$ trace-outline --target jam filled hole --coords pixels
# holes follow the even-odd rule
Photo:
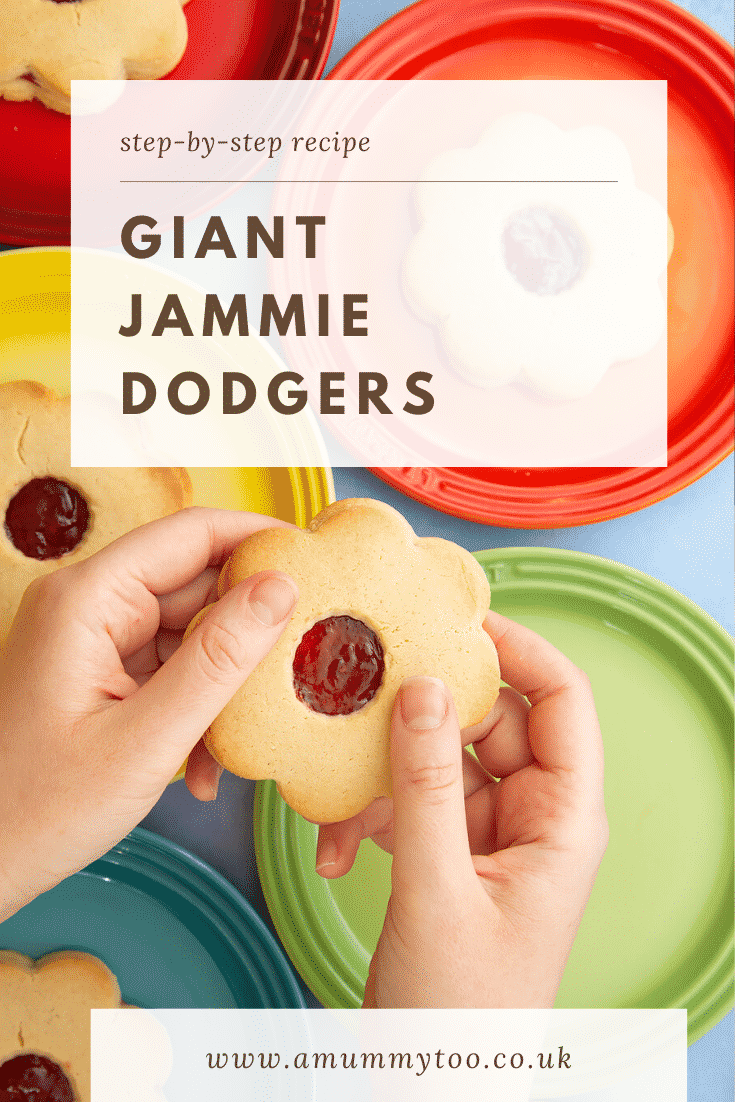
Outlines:
[[[33,479],[22,487],[9,502],[5,516],[5,532],[15,547],[29,558],[41,561],[58,558],[74,550],[84,536],[89,523],[89,510],[86,500],[78,491],[64,482],[50,477]]]
[[[304,634],[297,648],[293,663],[294,688],[297,698],[314,712],[327,715],[348,715],[360,710],[374,697],[382,682],[385,670],[384,651],[378,635],[362,621],[347,615],[334,615],[318,622]]]
[[[44,1057],[29,1052],[11,1058],[0,1064],[0,1102],[26,1102],[30,1099],[34,1102],[76,1102],[76,1098],[68,1079],[58,1064]]]
[[[502,233],[502,249],[505,266],[525,290],[541,295],[556,295],[570,288],[582,275],[587,265],[587,249],[585,239],[578,227],[565,215],[539,207],[528,207],[511,215]]]

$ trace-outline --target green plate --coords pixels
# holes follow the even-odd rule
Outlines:
[[[481,552],[477,555],[491,582],[494,609],[532,628],[549,639],[589,674],[595,694],[606,748],[606,800],[612,838],[567,966],[557,1002],[563,1008],[688,1007],[690,1043],[710,1029],[732,1006],[733,861],[732,850],[732,641],[719,625],[675,590],[630,568],[594,556],[552,549],[513,548]],[[362,845],[354,870],[338,881],[325,881],[314,872],[316,830],[283,804],[272,782],[260,782],[255,798],[255,842],[262,887],[277,931],[297,969],[317,997],[328,1007],[359,1006],[370,957],[379,935],[389,891],[389,858],[369,842]]]
[[[117,976],[125,1002],[153,1008],[298,1008],[305,1005],[300,989],[276,941],[252,907],[230,884],[204,862],[156,834],[138,828],[102,858],[32,902],[0,926],[0,949],[12,949],[36,958],[52,951],[77,948],[101,958]]]

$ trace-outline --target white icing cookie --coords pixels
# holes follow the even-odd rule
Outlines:
[[[481,185],[421,183],[415,191],[422,227],[409,248],[404,265],[404,289],[409,300],[423,320],[436,324],[451,364],[467,381],[482,387],[498,387],[518,379],[555,398],[576,398],[590,393],[613,363],[638,357],[652,348],[666,330],[666,305],[658,281],[673,243],[665,209],[650,195],[636,188],[630,156],[622,140],[605,127],[587,126],[566,133],[539,115],[509,114],[495,122],[473,148],[452,150],[436,158],[423,173],[426,181],[500,181]],[[616,182],[587,184],[583,180]]]

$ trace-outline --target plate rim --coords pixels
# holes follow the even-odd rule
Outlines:
[[[325,69],[335,34],[340,5],[340,0],[325,0],[319,5],[311,4],[312,8],[317,7],[324,12],[326,17],[322,32],[313,43],[319,49],[311,51],[308,56],[309,60],[307,66],[298,68],[298,47],[301,40],[306,15],[311,0],[300,0],[296,30],[292,36],[289,49],[276,76],[269,79],[288,80],[296,79],[305,80],[319,80]],[[310,37],[306,35],[307,42]]]
[[[186,927],[185,912],[195,911],[198,917],[217,938],[222,949],[226,947],[264,1008],[304,1009],[307,1003],[286,954],[251,902],[207,862],[172,841],[143,827],[136,827],[108,851],[50,889],[51,894],[58,889],[74,891],[74,884],[91,880],[100,883],[112,881],[119,887],[141,893]],[[60,942],[43,926],[44,938],[52,947],[44,949],[41,955],[70,949],[94,954],[110,964],[105,946],[84,944],[69,933]],[[210,956],[217,971],[235,998],[235,991],[228,985],[232,971],[225,972],[216,957],[195,932],[193,937]],[[174,910],[169,901],[150,889],[153,884],[181,902],[181,909]],[[12,939],[23,936],[22,908],[11,920],[17,928]],[[28,956],[29,949],[15,945],[16,950]],[[136,993],[124,989],[123,997],[131,998]],[[52,909],[64,909],[63,899]],[[38,953],[31,951],[29,956],[39,960]],[[129,874],[136,878],[131,884]]]
[[[287,995],[287,1008],[305,1008],[306,1001],[283,949],[249,900],[220,873],[201,858],[161,835],[138,826],[108,851],[74,875],[87,875],[103,877],[103,873],[122,868],[150,879],[163,873],[168,887],[182,897],[181,888],[194,897],[200,915],[212,926],[214,915],[218,921],[214,925],[240,962],[244,972],[252,981],[253,971],[257,969],[256,983],[261,991],[267,986]],[[252,936],[252,943],[248,945],[243,931]]]
[[[329,954],[330,941],[309,892],[298,858],[298,832],[308,828],[278,795],[275,781],[260,781],[256,784],[253,815],[257,868],[269,913],[284,949],[305,983],[325,1005],[355,1006],[354,969],[339,959],[342,970],[338,973]],[[604,574],[612,591],[622,581],[635,587],[639,600],[647,600],[657,615],[656,627],[669,633],[689,628],[694,630],[695,650],[704,638],[711,644],[706,664],[711,682],[726,702],[730,714],[735,707],[730,690],[733,640],[721,624],[683,594],[654,577],[610,559],[588,553],[548,547],[489,548],[473,553],[481,564],[535,560],[551,567],[560,565],[568,580],[575,578],[569,567],[582,571],[587,586]],[[733,1008],[733,955],[731,923],[729,934],[694,982],[681,992],[679,1002],[699,996],[701,1003],[688,1018],[688,1044],[692,1044],[712,1028]],[[305,903],[313,914],[309,936],[317,931],[316,944],[303,938],[303,928],[293,920],[304,911]],[[509,589],[522,583],[516,577],[512,583],[490,582],[497,589]],[[634,613],[642,608],[636,600],[630,611]],[[323,894],[331,906],[331,895],[326,887]],[[334,1002],[335,995],[344,1001]]]
[[[728,438],[721,446],[707,447],[718,441],[704,426],[699,434],[708,456],[698,459],[696,453],[674,479],[666,480],[667,473],[678,469],[678,465],[670,464],[662,468],[617,468],[621,473],[619,489],[612,488],[595,497],[595,482],[609,480],[609,475],[589,479],[576,485],[562,482],[535,490],[477,478],[465,473],[473,468],[426,467],[412,468],[367,467],[386,484],[419,503],[456,518],[496,527],[525,530],[557,530],[596,524],[630,515],[666,500],[695,483],[713,470],[733,453],[732,410],[729,406],[723,411],[722,426]],[[648,487],[642,495],[635,494],[638,483]],[[586,468],[594,474],[597,468]]]
[[[677,35],[690,48],[696,43],[706,54],[710,71],[708,75],[713,87],[719,83],[717,77],[733,85],[732,67],[733,47],[706,23],[671,0],[592,0],[582,8],[573,0],[504,0],[499,4],[493,0],[450,0],[452,7],[463,11],[467,24],[462,29],[463,34],[485,29],[490,25],[511,19],[515,23],[534,16],[558,19],[567,17],[593,25],[603,16],[624,19],[642,32],[644,23],[654,31]],[[416,0],[375,27],[338,61],[325,79],[376,79],[375,74],[359,72],[363,68],[382,62],[384,66],[407,65],[424,52],[426,41],[436,42],[427,35],[437,27],[447,28],[447,0]],[[406,55],[407,36],[416,53]],[[731,107],[729,97],[722,91],[723,102]],[[450,31],[445,41],[458,37]]]

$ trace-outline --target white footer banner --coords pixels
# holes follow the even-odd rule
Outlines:
[[[464,1102],[522,1102],[563,1099],[591,1102],[686,1102],[687,1023],[685,1010],[344,1010],[125,1010],[92,1010],[92,1102],[198,1102],[209,1097],[224,1102],[246,1099],[297,1102],[344,1102],[345,1098],[368,1102],[405,1102],[458,1099]]]

